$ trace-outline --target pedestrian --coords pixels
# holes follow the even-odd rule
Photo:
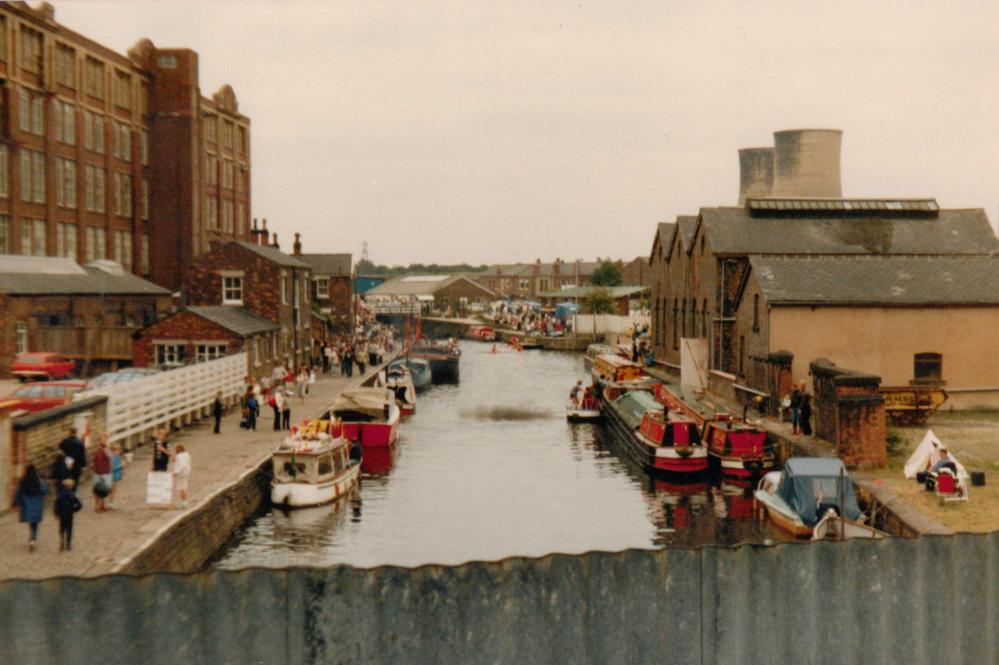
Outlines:
[[[797,386],[795,386],[790,397],[790,405],[792,428],[792,434],[800,434],[800,420],[801,398],[801,392]],[[801,385],[805,385],[803,381]]]
[[[37,539],[38,525],[42,521],[44,497],[47,493],[48,489],[46,484],[40,477],[34,465],[28,465],[24,475],[20,480],[17,488],[13,506],[20,508],[20,522],[29,524],[29,551],[34,551]]]
[[[60,551],[67,551],[72,549],[72,539],[73,525],[75,513],[82,509],[82,504],[75,493],[75,485],[71,477],[63,480],[54,505],[54,511],[59,521]]]
[[[123,477],[123,469],[126,463],[122,455],[122,447],[117,443],[111,447],[112,477],[112,488],[107,507],[113,511],[116,507],[116,498],[119,485]]]
[[[75,491],[83,470],[86,466],[86,454],[84,445],[77,435],[77,429],[74,427],[69,427],[67,436],[59,445],[60,450],[68,457],[72,458],[73,462],[70,468],[70,477],[74,482],[74,491]]]
[[[300,370],[297,376],[297,388],[300,404],[304,404],[306,394],[308,390],[309,372],[303,366]]]
[[[187,508],[188,492],[188,481],[192,467],[190,455],[183,444],[178,444],[173,467],[174,487],[181,497],[181,508]]]
[[[341,364],[341,373],[349,378],[353,376],[353,349],[349,341],[344,348]]]
[[[259,410],[259,404],[256,397],[251,393],[247,399],[246,412],[246,429],[254,431],[256,430],[256,423]]]
[[[103,512],[107,510],[106,499],[111,493],[113,485],[113,472],[111,456],[108,446],[106,435],[102,435],[98,447],[93,456],[93,491],[95,498],[95,512]]]
[[[812,429],[810,419],[812,408],[812,395],[807,391],[806,384],[802,382],[800,388],[801,397],[800,402],[800,426],[801,434],[812,436]]]
[[[171,445],[167,439],[167,433],[166,429],[162,428],[156,431],[155,449],[153,459],[153,471],[163,472],[168,471],[169,461],[172,454],[170,449]]]
[[[217,391],[217,393],[212,408],[212,412],[214,419],[214,428],[213,432],[216,434],[220,434],[220,427],[224,406],[222,400],[222,391]]]
[[[285,397],[282,390],[275,390],[269,398],[268,404],[272,407],[274,416],[273,427],[274,431],[281,431],[281,415],[285,400]]]
[[[71,469],[74,464],[73,458],[68,456],[60,456],[54,461],[50,470],[49,476],[55,484],[56,492],[61,487],[62,481],[68,478],[72,479],[72,473]]]
[[[362,341],[354,348],[354,358],[359,370],[359,375],[363,377],[366,370],[366,361],[368,360],[367,353],[367,347]]]
[[[291,408],[291,397],[285,397],[281,410],[282,422],[282,429],[286,430],[290,430]]]
[[[329,373],[332,375],[340,373],[340,356],[339,349],[335,346],[330,348],[330,368]]]

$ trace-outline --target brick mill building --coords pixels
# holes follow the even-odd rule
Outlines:
[[[999,374],[967,350],[992,347],[999,318],[999,301],[978,284],[992,283],[999,243],[982,209],[940,209],[934,199],[843,199],[839,186],[839,133],[827,129],[775,133],[777,148],[741,150],[741,206],[701,208],[697,216],[682,216],[658,227],[651,251],[653,323],[652,338],[656,358],[678,372],[684,347],[701,347],[713,380],[779,397],[789,392],[791,381],[808,379],[812,361],[824,359],[844,368],[881,377],[884,384],[901,385],[928,383],[947,387],[952,408],[999,403]]]
[[[16,353],[35,351],[57,352],[76,361],[83,374],[92,374],[129,365],[132,358],[132,337],[140,329],[172,311],[172,300],[170,292],[123,270],[117,263],[102,261],[82,266],[67,258],[42,257],[0,256],[0,378],[9,376],[11,363]]]
[[[239,113],[234,91],[226,85],[208,99],[200,92],[197,53],[186,49],[159,49],[145,39],[123,56],[55,22],[53,6],[43,3],[35,10],[23,2],[0,3],[0,76],[4,88],[0,148],[0,254],[68,257],[80,263],[109,259],[174,291],[180,287],[180,276],[193,258],[208,249],[211,241],[249,238],[250,198],[249,119]]]

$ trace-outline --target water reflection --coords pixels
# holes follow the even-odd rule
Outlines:
[[[360,487],[352,496],[336,505],[289,513],[270,510],[253,520],[233,538],[214,565],[221,567],[352,564],[356,565],[454,563],[478,559],[493,560],[513,555],[536,556],[558,552],[762,542],[776,537],[753,517],[751,484],[740,485],[713,477],[683,483],[648,477],[620,452],[611,432],[598,425],[566,423],[563,408],[572,383],[587,376],[578,355],[532,351],[516,354],[488,354],[488,346],[464,342],[460,385],[437,386],[420,395],[416,415],[404,421],[396,457],[375,458],[367,450]]]

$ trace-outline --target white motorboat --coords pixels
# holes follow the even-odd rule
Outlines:
[[[288,508],[300,508],[330,503],[346,495],[357,483],[361,467],[360,462],[350,458],[350,442],[342,436],[342,424],[334,437],[316,427],[286,438],[272,455],[273,478],[271,488],[271,504]]]

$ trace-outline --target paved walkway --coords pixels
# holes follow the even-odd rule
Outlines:
[[[156,533],[191,510],[212,493],[232,483],[250,468],[258,466],[273,449],[279,438],[273,430],[273,411],[264,404],[256,432],[239,429],[240,414],[238,408],[232,408],[223,419],[220,435],[213,434],[211,417],[197,425],[174,433],[170,439],[173,444],[183,443],[191,454],[193,467],[190,479],[190,498],[187,510],[148,507],[145,503],[146,473],[151,467],[152,447],[145,445],[136,450],[131,464],[126,469],[118,490],[117,510],[96,514],[89,482],[83,481],[79,495],[85,507],[75,519],[73,551],[59,552],[58,525],[51,508],[51,486],[35,552],[28,551],[28,525],[19,523],[17,510],[0,514],[0,579],[69,576],[96,576],[112,572],[116,565],[133,554]],[[294,397],[291,413],[293,423],[318,415],[346,386],[359,384],[363,379],[356,372],[352,379],[338,376],[320,378],[312,388],[303,405]]]

